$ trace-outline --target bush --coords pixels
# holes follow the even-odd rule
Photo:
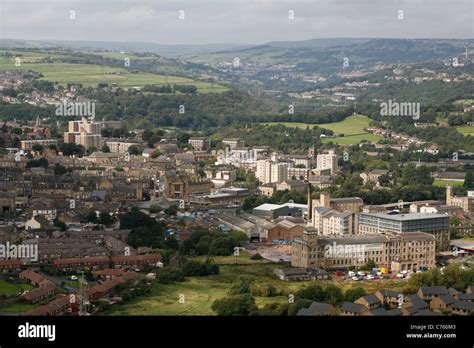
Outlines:
[[[184,276],[203,276],[214,275],[219,274],[219,266],[215,264],[207,263],[203,263],[196,261],[187,261],[187,262],[183,264],[182,269]]]
[[[180,270],[169,268],[164,268],[159,271],[157,275],[157,279],[158,283],[165,284],[170,284],[176,282],[180,282],[184,281],[184,275]]]
[[[359,298],[366,295],[366,291],[362,287],[358,286],[360,287],[354,287],[347,290],[344,295],[344,301],[351,302],[353,302]]]
[[[255,299],[249,294],[245,294],[241,295],[237,295],[226,298],[220,299],[214,301],[211,307],[213,311],[217,313],[217,315],[227,316],[240,315],[248,315],[252,312],[256,311],[258,308],[255,303]]]
[[[290,304],[288,308],[288,315],[291,316],[295,316],[300,309],[303,308],[307,308],[314,302],[308,299],[298,299],[294,304]]]
[[[325,297],[324,302],[328,303],[332,305],[336,305],[342,302],[343,298],[343,296],[342,292],[340,288],[334,285],[328,285],[325,290],[326,294]]]
[[[264,258],[258,253],[255,254],[251,256],[250,257],[251,260],[261,260]]]
[[[319,285],[315,284],[301,289],[297,292],[297,297],[300,298],[318,302],[322,302],[326,299],[326,294],[323,288]]]
[[[232,294],[242,294],[249,293],[251,292],[251,288],[254,282],[254,279],[249,277],[244,276],[240,276],[238,279],[237,283],[232,286],[230,290],[231,295]]]
[[[255,316],[288,316],[289,304],[285,303],[268,303],[270,304],[266,304],[263,308],[250,313],[250,315]]]
[[[262,285],[252,284],[250,289],[250,293],[254,296],[271,297],[277,296],[281,294],[276,287],[270,284],[271,285]]]

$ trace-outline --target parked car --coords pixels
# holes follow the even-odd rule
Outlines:
[[[359,277],[355,276],[354,275],[351,279],[355,281],[359,281],[361,279]]]
[[[368,280],[373,280],[374,278],[374,276],[370,274],[368,275],[367,275],[365,279]]]
[[[405,276],[406,275],[402,273],[398,273],[396,276],[396,278],[404,278]]]
[[[352,271],[349,271],[348,274],[351,278],[352,277],[356,275],[356,273]]]
[[[356,273],[360,276],[365,276],[366,275],[365,272],[359,271]]]
[[[77,281],[78,279],[78,277],[74,275],[73,274],[70,278],[71,281]]]

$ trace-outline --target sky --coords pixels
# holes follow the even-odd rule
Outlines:
[[[252,0],[104,0],[0,0],[0,38],[34,40],[71,40],[137,42],[152,42],[162,44],[209,44],[216,43],[247,44],[260,44],[272,41],[296,41],[320,38],[373,38],[474,38],[474,0]]]

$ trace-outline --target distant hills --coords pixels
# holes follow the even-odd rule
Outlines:
[[[260,45],[226,44],[201,44],[179,45],[166,45],[148,42],[79,41],[44,40],[42,41],[30,40],[0,39],[0,48],[7,48],[23,47],[28,48],[41,48],[60,47],[81,50],[103,50],[132,52],[141,53],[146,52],[158,54],[165,57],[185,57],[197,62],[210,61],[226,57],[230,58],[240,53],[243,58],[266,61],[271,60],[277,62],[286,62],[290,59],[312,57],[317,58],[324,52],[325,57],[337,55],[361,57],[368,57],[372,60],[380,59],[394,61],[424,60],[428,58],[435,59],[464,52],[464,46],[473,47],[474,39],[398,39],[342,38],[323,38],[302,41],[275,41]]]

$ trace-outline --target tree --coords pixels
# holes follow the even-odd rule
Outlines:
[[[32,146],[32,150],[36,152],[41,152],[45,149],[44,148],[42,145],[39,144],[35,144]]]
[[[374,260],[373,259],[369,259],[366,264],[360,267],[361,270],[371,271],[372,269],[376,267],[376,264]]]
[[[303,308],[307,308],[311,305],[313,301],[308,299],[298,299],[294,304],[290,304],[289,308],[288,309],[288,315],[291,316],[295,316],[299,310]]]
[[[113,220],[111,216],[108,212],[104,211],[101,211],[99,214],[98,224],[99,223],[103,225],[108,227],[112,224]]]
[[[210,308],[218,315],[225,316],[230,316],[239,315],[241,316],[248,315],[252,312],[258,309],[255,303],[255,299],[249,294],[244,294],[242,295],[236,295],[214,301]]]
[[[107,146],[106,144],[102,146],[101,151],[105,153],[110,153],[110,149],[109,146]]]
[[[78,145],[74,143],[64,143],[60,145],[60,149],[64,156],[68,156],[77,155],[80,157],[84,155],[85,151],[85,149],[82,145]]]
[[[171,205],[170,207],[165,209],[164,212],[169,215],[172,215],[173,216],[177,214],[178,210],[178,206],[176,205]]]
[[[344,295],[344,301],[350,302],[354,302],[359,298],[366,295],[366,291],[362,287],[358,286],[360,287],[354,287],[347,290]]]
[[[47,158],[43,157],[42,157],[38,159],[29,160],[27,163],[27,168],[41,167],[46,168],[48,167],[48,162]]]
[[[95,211],[93,210],[91,210],[86,216],[86,222],[91,223],[96,223],[97,221],[97,215]]]
[[[336,305],[342,302],[343,296],[342,292],[340,288],[334,285],[331,284],[326,287],[325,292],[325,297],[324,302],[334,305]]]
[[[130,212],[123,215],[120,219],[120,229],[131,229],[142,226],[150,228],[157,223],[156,221],[148,215],[140,211],[135,207],[133,207]]]
[[[390,176],[386,174],[382,174],[379,178],[379,184],[384,187],[388,186],[390,183]]]
[[[63,166],[59,164],[56,164],[53,169],[54,171],[54,175],[58,175],[59,176],[65,174],[67,171],[67,169]]]
[[[86,150],[86,155],[88,156],[97,151],[97,148],[93,147],[91,147]]]
[[[184,281],[184,277],[183,273],[179,270],[177,269],[166,267],[168,268],[163,268],[158,271],[157,276],[157,281],[162,284],[168,284],[176,282],[180,282]]]
[[[215,264],[209,263],[210,262],[203,263],[196,261],[188,261],[183,264],[183,265],[181,270],[185,276],[205,276],[219,274],[219,266]]]
[[[59,228],[60,228],[61,231],[66,231],[67,229],[67,225],[62,221],[56,218],[53,222],[53,225]]]
[[[468,171],[467,171],[463,185],[463,187],[469,190],[470,189],[474,189],[474,172],[470,170]]]
[[[133,145],[128,148],[128,153],[131,155],[141,155],[142,151],[141,150],[138,146],[134,145]]]
[[[179,243],[177,239],[173,236],[167,237],[164,243],[165,244],[165,248],[170,249],[177,250],[179,247]]]
[[[301,289],[297,292],[297,297],[314,301],[321,302],[325,300],[326,296],[326,294],[323,288],[319,285],[315,284],[316,285],[310,285]]]

